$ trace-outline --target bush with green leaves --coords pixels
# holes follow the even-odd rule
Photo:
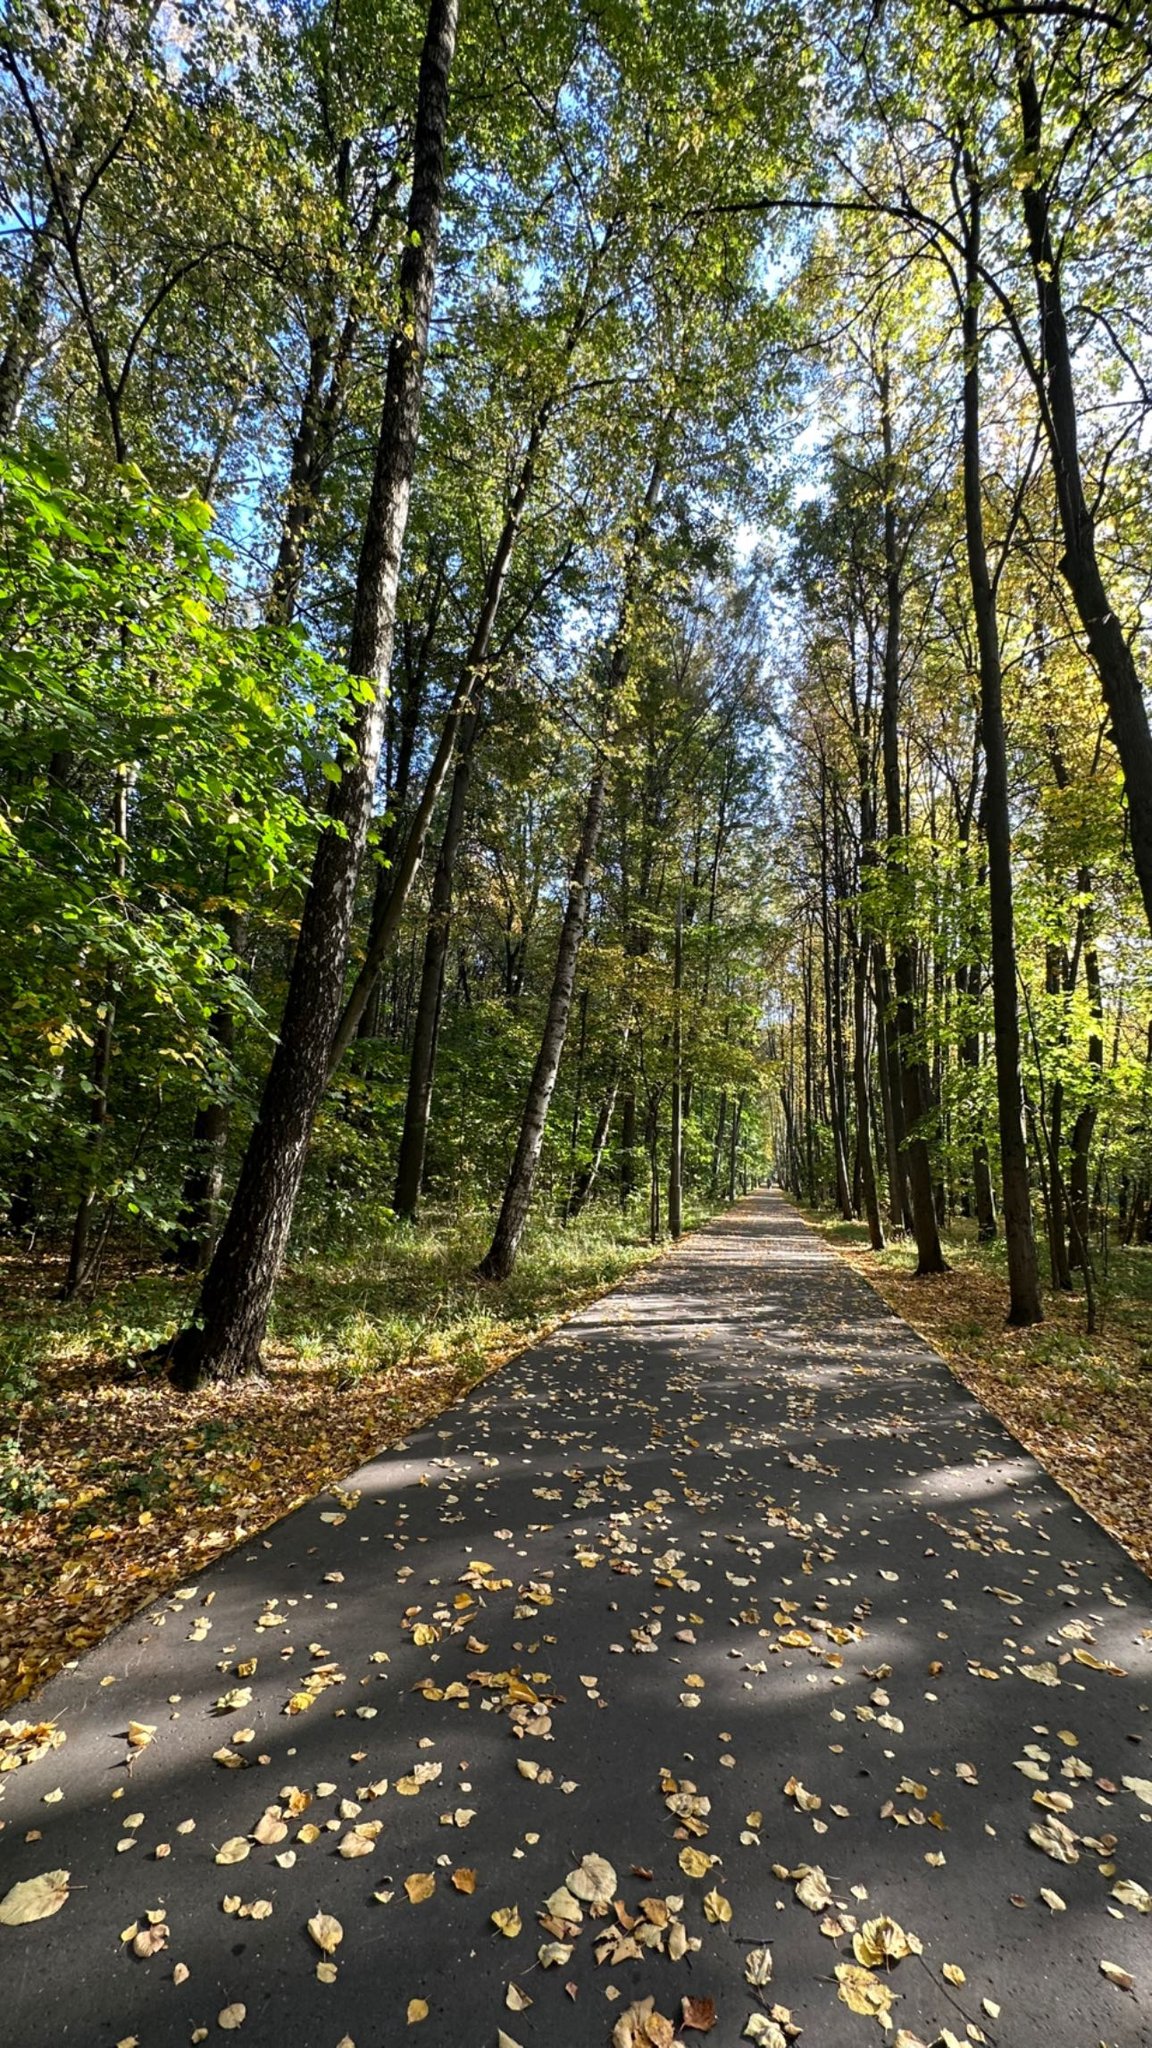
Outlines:
[[[197,1100],[233,1087],[232,1063],[212,1022],[224,1011],[261,1039],[266,1032],[237,941],[241,930],[289,928],[336,749],[340,706],[352,684],[293,633],[252,624],[228,586],[229,556],[212,537],[210,508],[192,497],[166,502],[126,469],[108,474],[98,494],[75,487],[59,460],[0,455],[0,878],[9,935],[0,964],[0,1191],[17,1201],[30,1184],[49,1183],[63,1214],[92,1161],[93,1100],[106,1093],[96,1192],[105,1212],[162,1228],[174,1217]],[[107,1074],[95,1072],[107,1040]]]

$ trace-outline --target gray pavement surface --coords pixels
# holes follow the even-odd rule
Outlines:
[[[166,2048],[235,2031],[248,2048],[666,2048],[671,2041],[806,2047],[984,2041],[1013,2048],[1137,2048],[1152,2036],[1152,1585],[777,1194],[755,1195],[513,1362],[469,1399],[119,1631],[29,1706],[67,1732],[63,1746],[0,1778],[0,1899],[18,1882],[66,1869],[69,1895],[53,1917],[0,1929],[0,2041],[4,2048]]]

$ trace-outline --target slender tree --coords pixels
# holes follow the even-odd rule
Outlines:
[[[420,66],[407,241],[401,266],[398,321],[392,338],[370,503],[363,533],[348,662],[358,702],[329,806],[329,828],[321,835],[304,910],[278,1040],[226,1223],[204,1282],[194,1323],[172,1346],[172,1372],[182,1384],[234,1376],[257,1367],[272,1295],[283,1258],[316,1114],[326,1082],[341,998],[358,877],[371,815],[395,625],[396,599],[418,435],[445,184],[449,77],[456,37],[457,0],[431,0]]]
[[[984,524],[981,434],[980,256],[982,191],[978,171],[969,153],[964,166],[967,193],[966,266],[963,284],[963,460],[965,537],[979,660],[981,729],[986,765],[983,812],[988,861],[995,1060],[1002,1199],[1010,1294],[1008,1323],[1024,1327],[1042,1321],[1037,1257],[1032,1224],[1032,1198],[1023,1120],[1007,751],[1003,704],[1003,683],[995,585],[989,566]]]

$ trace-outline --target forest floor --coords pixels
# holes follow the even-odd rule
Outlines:
[[[1140,1571],[781,1197],[750,1197],[510,1362],[466,1399],[277,1525],[213,1562],[46,1686],[31,1731],[0,1736],[0,1931],[6,2036],[23,2048],[178,2048],[237,2029],[256,2048],[685,2048],[707,2033],[724,2048],[866,2048],[881,2024],[895,2048],[1147,2048],[1152,1997],[1152,1588]]]
[[[945,1233],[945,1253],[952,1270],[940,1277],[915,1278],[908,1243],[894,1242],[878,1255],[869,1249],[865,1226],[810,1212],[807,1218],[901,1316],[941,1353],[964,1385],[979,1396],[1052,1475],[1152,1574],[1152,1249],[1111,1248],[1108,1269],[1100,1284],[1099,1330],[1087,1334],[1084,1297],[1043,1288],[1044,1323],[1023,1331],[1005,1327],[1007,1288],[1003,1244],[981,1245],[964,1225]]]
[[[427,1221],[375,1245],[373,1267],[362,1253],[342,1260],[313,1256],[287,1273],[278,1295],[264,1376],[177,1397],[160,1375],[133,1362],[180,1326],[197,1284],[165,1269],[110,1261],[94,1294],[68,1306],[60,1303],[61,1259],[0,1256],[0,1708],[22,1697],[128,1616],[443,1409],[521,1347],[655,1253],[636,1222],[605,1208],[566,1230],[550,1225],[529,1232],[513,1279],[497,1290],[473,1278],[491,1223],[482,1215]]]

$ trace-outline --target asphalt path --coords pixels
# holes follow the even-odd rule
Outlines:
[[[659,2048],[801,2041],[803,2048],[987,2041],[1003,2048],[1147,2048],[1152,2032],[1152,1588],[1144,1576],[776,1193],[751,1197],[511,1363],[462,1403],[117,1632],[20,1712],[54,1723],[67,1739],[0,1779],[0,1891],[64,1870],[53,1915],[0,1929],[0,2040],[5,2048],[166,2048],[235,2031],[252,2048]]]

